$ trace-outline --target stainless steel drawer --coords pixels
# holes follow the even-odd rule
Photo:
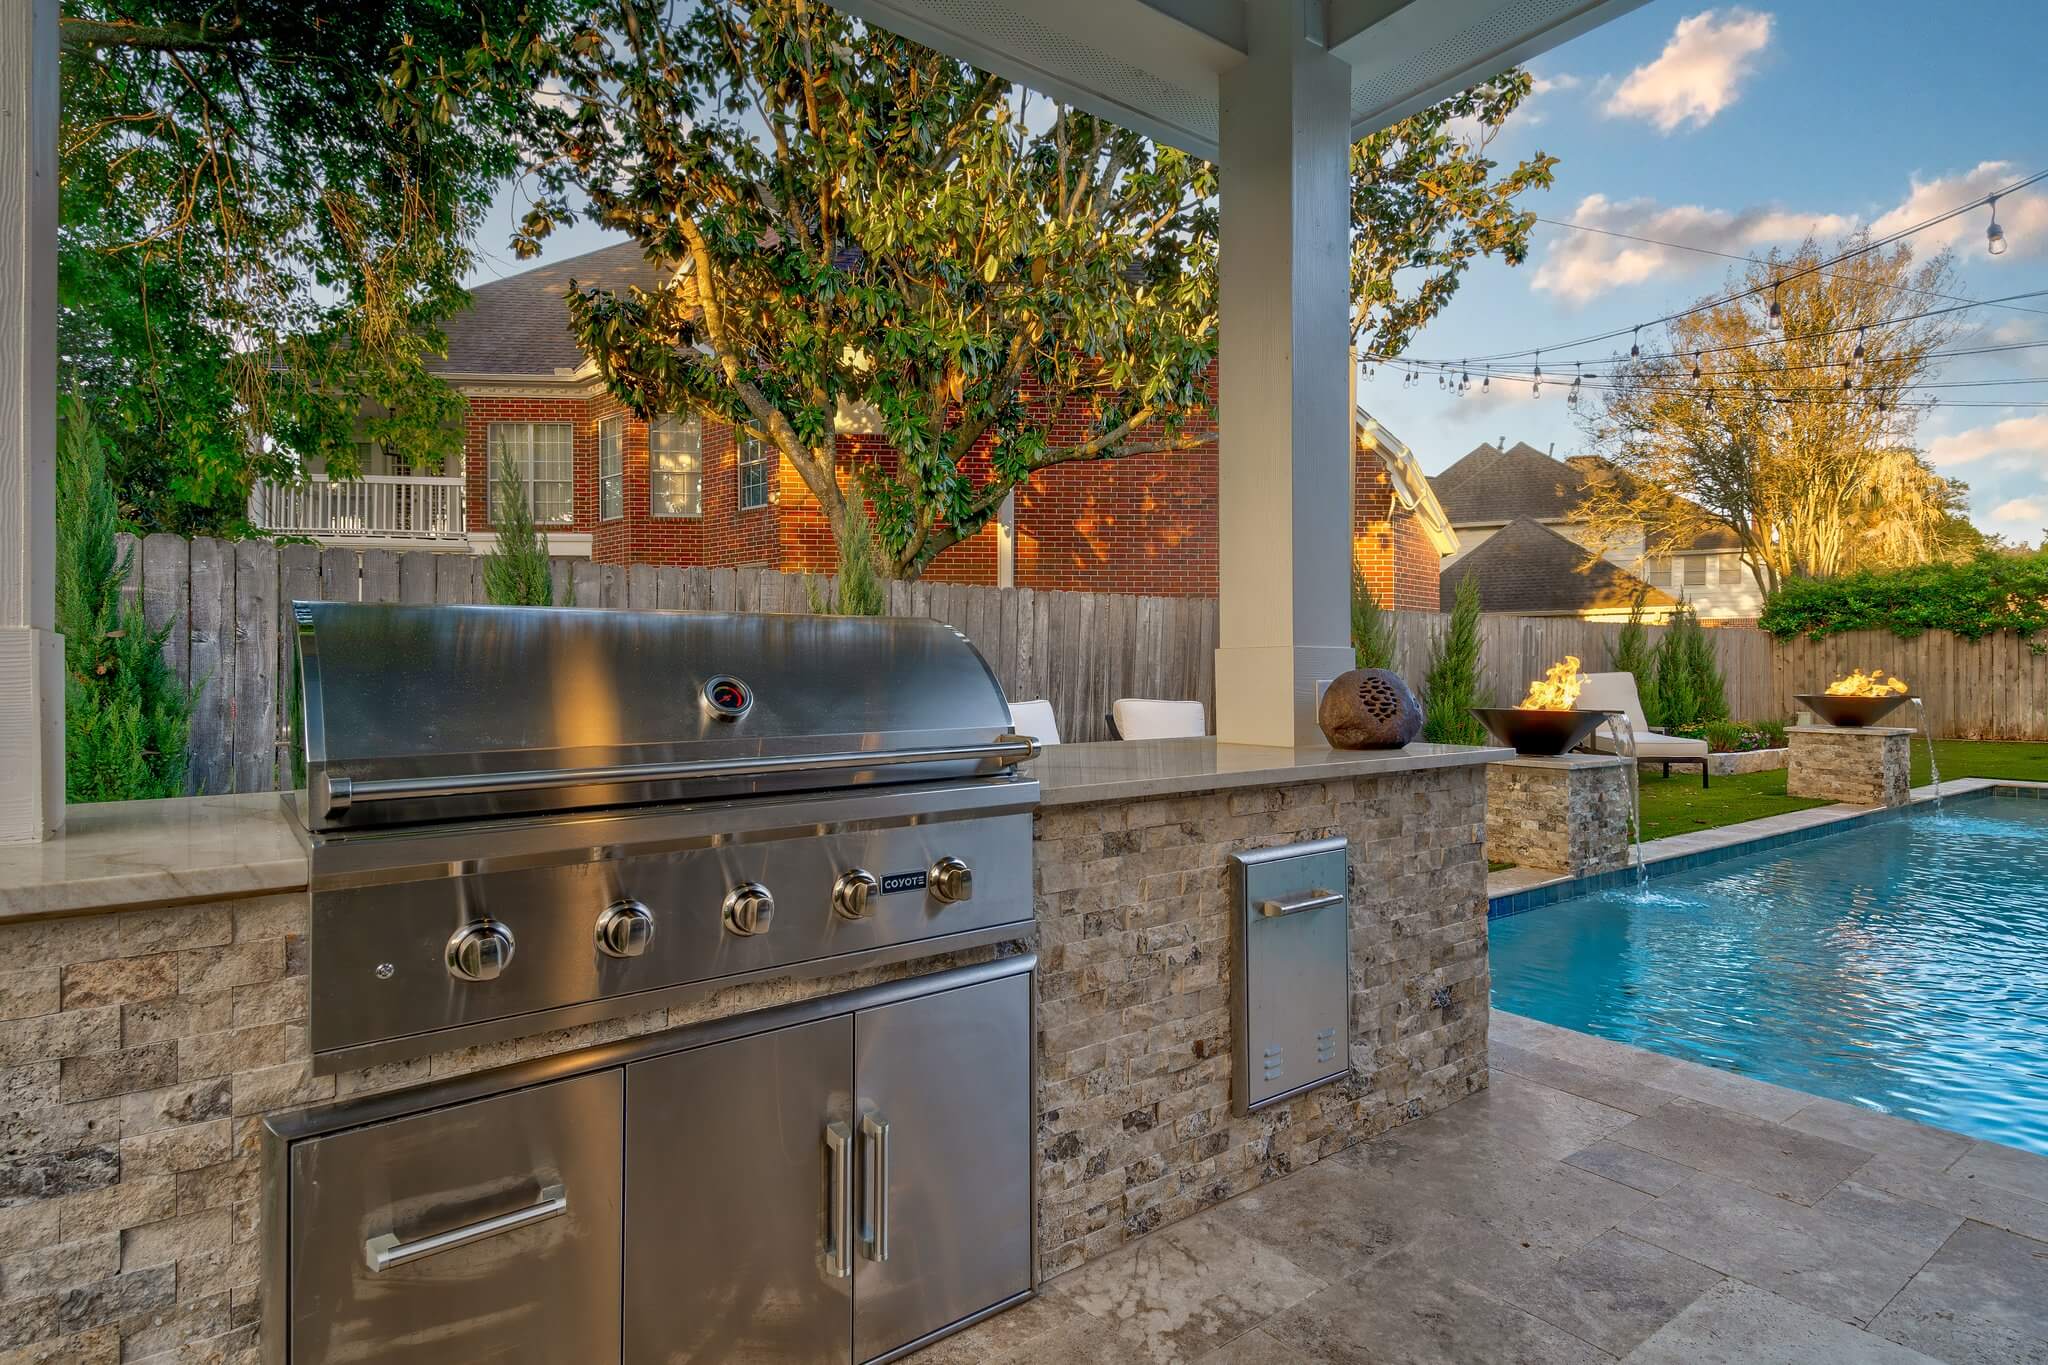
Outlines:
[[[296,1365],[337,1365],[341,1362],[405,1363],[614,1361],[619,1359],[623,1078],[616,1068],[294,1143],[290,1150],[289,1359]]]
[[[1246,1113],[1348,1074],[1350,971],[1348,841],[1335,838],[1232,855],[1238,914],[1237,955],[1233,976],[1234,1036],[1233,1103],[1238,1113]]]

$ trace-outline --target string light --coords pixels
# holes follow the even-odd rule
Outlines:
[[[1580,370],[1575,376],[1569,390],[1567,400],[1568,406],[1575,408],[1579,405],[1580,397],[1583,384],[1583,374],[1582,367],[1575,362],[1575,369]]]
[[[1991,218],[1986,234],[1988,254],[1995,256],[2003,254],[2008,249],[2005,234],[1996,217],[1997,194],[1992,194],[1988,201],[1991,212]]]
[[[1865,341],[1867,333],[1867,326],[1858,329],[1857,341],[1851,356],[1852,363],[1861,364],[1865,357]]]
[[[1773,280],[1771,298],[1768,313],[1768,322],[1772,331],[1782,333],[1784,329],[1783,314],[1779,299],[1781,281]]]
[[[1637,324],[1632,334],[1632,342],[1630,352],[1631,360],[1640,358],[1639,337],[1641,326]]]
[[[1691,378],[1695,381],[1700,380],[1703,372],[1700,357],[1700,352],[1695,351],[1693,359],[1693,363],[1691,371]]]
[[[1533,374],[1531,391],[1532,397],[1540,397],[1541,390],[1542,372],[1540,361],[1541,353],[1539,349],[1535,354],[1536,361]]]

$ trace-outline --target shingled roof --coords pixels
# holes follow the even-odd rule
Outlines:
[[[1431,483],[1453,526],[1502,525],[1521,519],[1543,522],[1577,521],[1587,500],[1589,486],[1596,477],[1605,476],[1626,480],[1630,477],[1596,456],[1578,456],[1562,462],[1521,441],[1505,448],[1483,443],[1433,479]],[[1723,528],[1709,528],[1675,549],[1730,549],[1737,545],[1734,535]]]
[[[1646,606],[1674,606],[1677,600],[1536,521],[1524,518],[1513,521],[1443,571],[1440,577],[1440,608],[1450,611],[1461,579],[1477,574],[1482,611],[1529,614],[1576,614],[1595,609],[1628,608],[1638,591],[1647,591]]]
[[[555,376],[580,369],[586,359],[569,330],[565,298],[572,278],[579,286],[595,285],[621,290],[630,285],[653,289],[668,273],[649,261],[638,243],[630,241],[539,267],[470,289],[471,305],[443,324],[448,356],[431,367],[440,373]]]

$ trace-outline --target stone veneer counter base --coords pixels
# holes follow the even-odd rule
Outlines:
[[[1038,762],[1049,800],[1038,821],[1040,1251],[1048,1275],[1485,1086],[1487,1016],[1483,762],[1500,751],[1435,748],[1349,756],[1175,741],[1056,749]],[[264,1113],[382,1091],[987,958],[1003,946],[821,980],[756,982],[680,1007],[339,1075],[314,1075],[307,1036],[308,913],[303,855],[275,795],[75,809],[64,841],[0,853],[0,1315],[0,1364],[199,1358],[251,1365],[259,1359],[260,1129]],[[1351,1077],[1242,1119],[1230,1112],[1230,852],[1339,834],[1350,838],[1353,931]]]

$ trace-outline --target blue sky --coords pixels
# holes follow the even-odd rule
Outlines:
[[[1792,245],[1811,227],[1829,240],[1853,225],[1905,226],[2048,167],[2048,118],[2038,108],[2041,53],[2048,52],[2048,5],[1981,0],[1938,6],[1883,0],[1711,7],[1656,0],[1532,62],[1540,90],[1491,148],[1504,163],[1539,149],[1561,157],[1555,188],[1528,201],[1542,215],[1739,254]],[[1487,262],[1471,270],[1453,304],[1410,346],[1411,355],[1437,357],[1520,349],[1655,319],[1720,288],[1730,263],[1539,224],[1529,262],[1518,270]],[[1981,402],[1985,395],[2042,400],[2045,405],[1937,409],[1922,425],[1919,441],[1944,472],[1970,482],[1973,519],[1985,529],[2036,542],[2048,525],[2048,377],[2038,386],[1946,392]],[[1482,440],[1525,440],[1564,456],[1583,444],[1561,385],[1457,400],[1428,383],[1407,391],[1389,370],[1360,385],[1361,400],[1437,472]],[[1958,292],[1977,299],[2048,288],[2048,181],[1999,205],[2011,249],[1995,259],[1985,252],[1983,209],[1913,239],[1930,250],[1946,244],[1956,251]],[[2048,296],[2014,309],[1976,309],[1958,344],[2048,340]],[[1950,360],[1945,381],[2048,376],[2048,348]],[[515,216],[509,195],[494,213],[476,283],[522,269],[501,246]],[[550,242],[545,259],[559,260],[612,240],[582,224]]]

